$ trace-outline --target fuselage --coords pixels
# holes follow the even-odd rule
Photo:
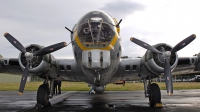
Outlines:
[[[74,54],[74,58],[78,64],[79,69],[81,69],[83,74],[81,74],[86,76],[85,82],[92,84],[94,84],[97,86],[102,86],[107,84],[110,83],[110,80],[115,72],[116,72],[121,55],[121,46],[120,37],[119,33],[120,31],[119,27],[116,27],[117,21],[109,15],[107,13],[100,11],[91,11],[83,16],[74,27],[73,29],[73,33],[71,36],[73,50]]]

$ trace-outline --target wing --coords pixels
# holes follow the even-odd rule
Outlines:
[[[147,61],[145,60],[145,56],[141,58],[127,59],[122,59],[119,64],[117,71],[113,76],[112,81],[125,80],[140,80],[146,77],[151,76],[154,78],[164,75],[162,71],[160,66],[156,65],[156,62],[151,62],[155,60],[154,59],[150,59]],[[173,68],[175,69],[172,69],[172,75],[176,75],[191,74],[200,74],[200,65],[198,61],[198,56],[193,56],[195,57],[179,57],[177,61],[178,61],[176,67]]]
[[[135,58],[133,59],[121,59],[118,65],[118,66],[117,70],[113,76],[111,81],[114,82],[114,81],[123,80],[141,80],[140,76],[139,78],[138,76],[140,72],[141,66],[141,58]]]
[[[20,76],[23,72],[20,66],[19,65],[18,59],[16,58],[3,58],[1,55],[0,62],[0,73],[10,73],[19,75],[20,73]]]
[[[86,75],[83,74],[81,66],[78,66],[75,60],[76,59],[57,59],[56,61],[58,73],[60,75],[67,80],[74,81],[87,81],[88,77],[87,79]]]
[[[200,74],[200,65],[198,61],[198,56],[193,56],[195,57],[181,57],[178,59],[178,63],[176,67],[173,71],[172,74],[175,75],[180,75],[189,74],[187,75],[192,74]]]
[[[47,54],[49,55],[44,56],[42,60],[33,64],[32,69],[30,69],[30,74],[34,76],[37,76],[42,78],[46,77],[46,74],[50,79],[54,78],[57,78],[58,76],[62,76],[65,80],[80,81],[86,80],[86,77],[83,75],[82,74],[81,70],[74,59],[55,59],[51,54]],[[1,55],[0,60],[0,73],[10,73],[18,75],[22,75],[25,67],[25,63],[22,61],[23,59],[24,58],[20,58],[21,60],[20,60],[17,58],[3,58]]]

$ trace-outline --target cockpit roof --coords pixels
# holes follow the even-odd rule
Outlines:
[[[88,22],[88,18],[93,18],[98,17],[103,19],[103,21],[111,25],[115,26],[115,22],[114,21],[111,17],[111,16],[106,13],[102,11],[93,11],[89,12],[82,17],[79,21],[77,25],[78,26],[84,23],[87,23]]]

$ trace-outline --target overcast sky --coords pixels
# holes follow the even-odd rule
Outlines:
[[[71,29],[84,14],[90,11],[97,10],[101,10],[107,12],[118,20],[123,19],[121,26],[121,30],[122,44],[123,48],[122,55],[127,55],[131,57],[143,56],[146,50],[131,42],[130,41],[130,37],[134,37],[146,42],[152,45],[159,43],[166,43],[175,46],[179,42],[192,34],[196,34],[197,38],[190,44],[186,47],[177,53],[180,56],[191,56],[195,54],[200,52],[200,44],[198,44],[200,41],[200,1],[198,0],[56,0],[34,0],[30,1],[26,0],[0,0],[0,54],[6,57],[18,57],[19,51],[10,44],[3,36],[5,32],[8,32],[16,38],[25,46],[32,44],[37,44],[47,46],[64,41],[68,43],[70,42],[70,34],[64,27],[66,26]],[[52,54],[57,58],[73,58],[72,48],[70,44],[69,46],[57,51]]]

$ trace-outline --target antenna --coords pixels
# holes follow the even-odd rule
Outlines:
[[[65,27],[72,35],[73,33],[73,31],[66,27]]]
[[[120,20],[116,26],[117,27],[119,27],[119,25],[122,21],[122,19],[120,19]]]

